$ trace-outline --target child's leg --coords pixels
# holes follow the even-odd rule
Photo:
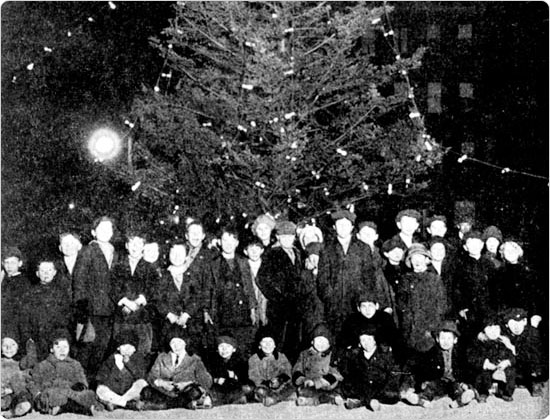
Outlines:
[[[479,393],[481,395],[487,396],[491,387],[492,383],[492,371],[483,371],[476,376],[474,384],[475,388]]]
[[[111,390],[106,386],[102,385],[98,385],[96,392],[97,396],[101,402],[111,403],[111,404],[122,407],[125,407],[128,400]]]
[[[123,397],[127,401],[138,400],[140,397],[141,393],[144,388],[148,386],[147,380],[143,379],[138,379],[138,380],[134,382],[129,390],[124,393]]]

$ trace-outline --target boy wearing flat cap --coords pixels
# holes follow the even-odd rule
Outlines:
[[[466,384],[466,368],[464,354],[457,344],[460,336],[455,320],[443,320],[433,332],[436,344],[428,351],[419,355],[418,360],[414,362],[413,370],[417,386],[421,390],[420,397],[429,401],[443,397],[448,396],[453,400],[452,407],[463,406],[470,403],[474,399],[475,395],[472,387]]]
[[[548,370],[547,357],[543,357],[543,345],[540,336],[539,330],[529,324],[527,311],[520,308],[510,308],[502,312],[502,320],[505,327],[506,334],[509,338],[511,342],[511,349],[516,358],[516,381],[518,385],[524,385],[530,392],[534,396],[542,396],[542,390],[544,382],[548,379]]]
[[[495,269],[501,268],[502,264],[502,260],[499,254],[499,247],[503,240],[503,236],[501,231],[495,226],[489,226],[482,232],[482,239],[485,245],[485,250],[483,254],[485,258],[489,260],[493,265]]]
[[[352,234],[356,215],[347,210],[342,210],[331,214],[336,232],[336,239],[326,244],[320,255],[319,262],[319,271],[317,279],[318,294],[324,306],[325,318],[331,332],[335,336],[339,334],[342,325],[346,317],[355,311],[357,295],[376,285],[376,280],[371,251],[369,247],[360,241]]]
[[[405,247],[408,248],[414,243],[419,243],[419,238],[415,234],[419,228],[421,219],[421,214],[417,210],[411,209],[404,209],[399,212],[396,217],[395,221],[399,231],[393,238],[400,240]]]
[[[402,332],[406,344],[412,356],[417,352],[423,352],[429,350],[435,342],[430,331],[443,320],[448,310],[447,295],[441,278],[433,272],[428,271],[428,265],[430,261],[430,252],[421,244],[414,244],[407,250],[406,265],[413,270],[405,274],[402,281],[402,286],[398,292],[396,297]]]
[[[248,368],[247,361],[242,357],[242,353],[238,349],[238,344],[236,340],[232,335],[225,334],[217,337],[216,340],[217,346],[216,353],[207,360],[206,366],[213,378],[213,384],[211,390],[214,405],[233,404],[243,404],[248,402],[247,396],[252,398],[253,383],[248,378]]]
[[[97,385],[96,393],[99,400],[104,404],[108,411],[113,411],[116,407],[120,407],[132,410],[141,410],[143,407],[143,403],[140,399],[140,392],[149,385],[145,379],[147,373],[146,363],[142,354],[136,352],[139,345],[139,338],[134,331],[129,330],[120,332],[115,338],[117,349],[101,366],[96,377]]]

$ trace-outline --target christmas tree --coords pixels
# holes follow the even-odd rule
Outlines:
[[[389,20],[390,6],[375,7],[366,2],[178,2],[169,26],[153,42],[165,58],[165,64],[155,86],[135,101],[132,110],[134,123],[132,156],[127,168],[118,170],[133,183],[139,200],[146,200],[173,219],[183,213],[203,217],[207,213],[219,217],[231,214],[280,213],[295,220],[318,216],[332,210],[388,194],[415,194],[427,187],[432,169],[440,162],[442,150],[426,133],[409,81],[409,73],[421,65],[422,49],[407,57],[399,54]],[[382,44],[388,63],[375,64],[375,54]]]

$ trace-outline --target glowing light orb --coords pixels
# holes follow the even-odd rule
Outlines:
[[[102,128],[94,132],[91,137],[88,144],[90,152],[97,160],[102,161],[114,158],[121,151],[121,140],[117,133],[110,129],[106,128]]]

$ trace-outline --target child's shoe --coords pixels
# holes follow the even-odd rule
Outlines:
[[[266,396],[263,400],[262,402],[265,407],[269,407],[275,405],[277,402],[278,401],[274,398],[270,396]]]
[[[142,411],[144,408],[145,404],[143,401],[139,400],[131,400],[126,403],[126,409],[136,411]]]
[[[481,403],[486,403],[487,401],[488,395],[484,394],[479,394],[477,398],[478,402]]]
[[[319,399],[314,397],[309,397],[299,396],[296,400],[296,405],[299,406],[315,406],[319,405]]]
[[[462,393],[460,397],[460,405],[463,406],[468,404],[475,399],[475,393],[473,390],[469,389],[468,389]]]
[[[381,405],[379,401],[375,399],[373,399],[369,402],[368,407],[369,408],[374,412],[380,411],[381,409]]]
[[[348,398],[344,403],[344,407],[347,409],[353,409],[361,407],[362,405],[361,401],[358,399]]]
[[[542,397],[544,394],[544,388],[542,383],[534,383],[532,388],[531,393],[532,397]]]
[[[26,401],[25,401],[18,403],[13,410],[13,417],[20,417],[26,414],[31,411],[32,406],[30,402]]]

